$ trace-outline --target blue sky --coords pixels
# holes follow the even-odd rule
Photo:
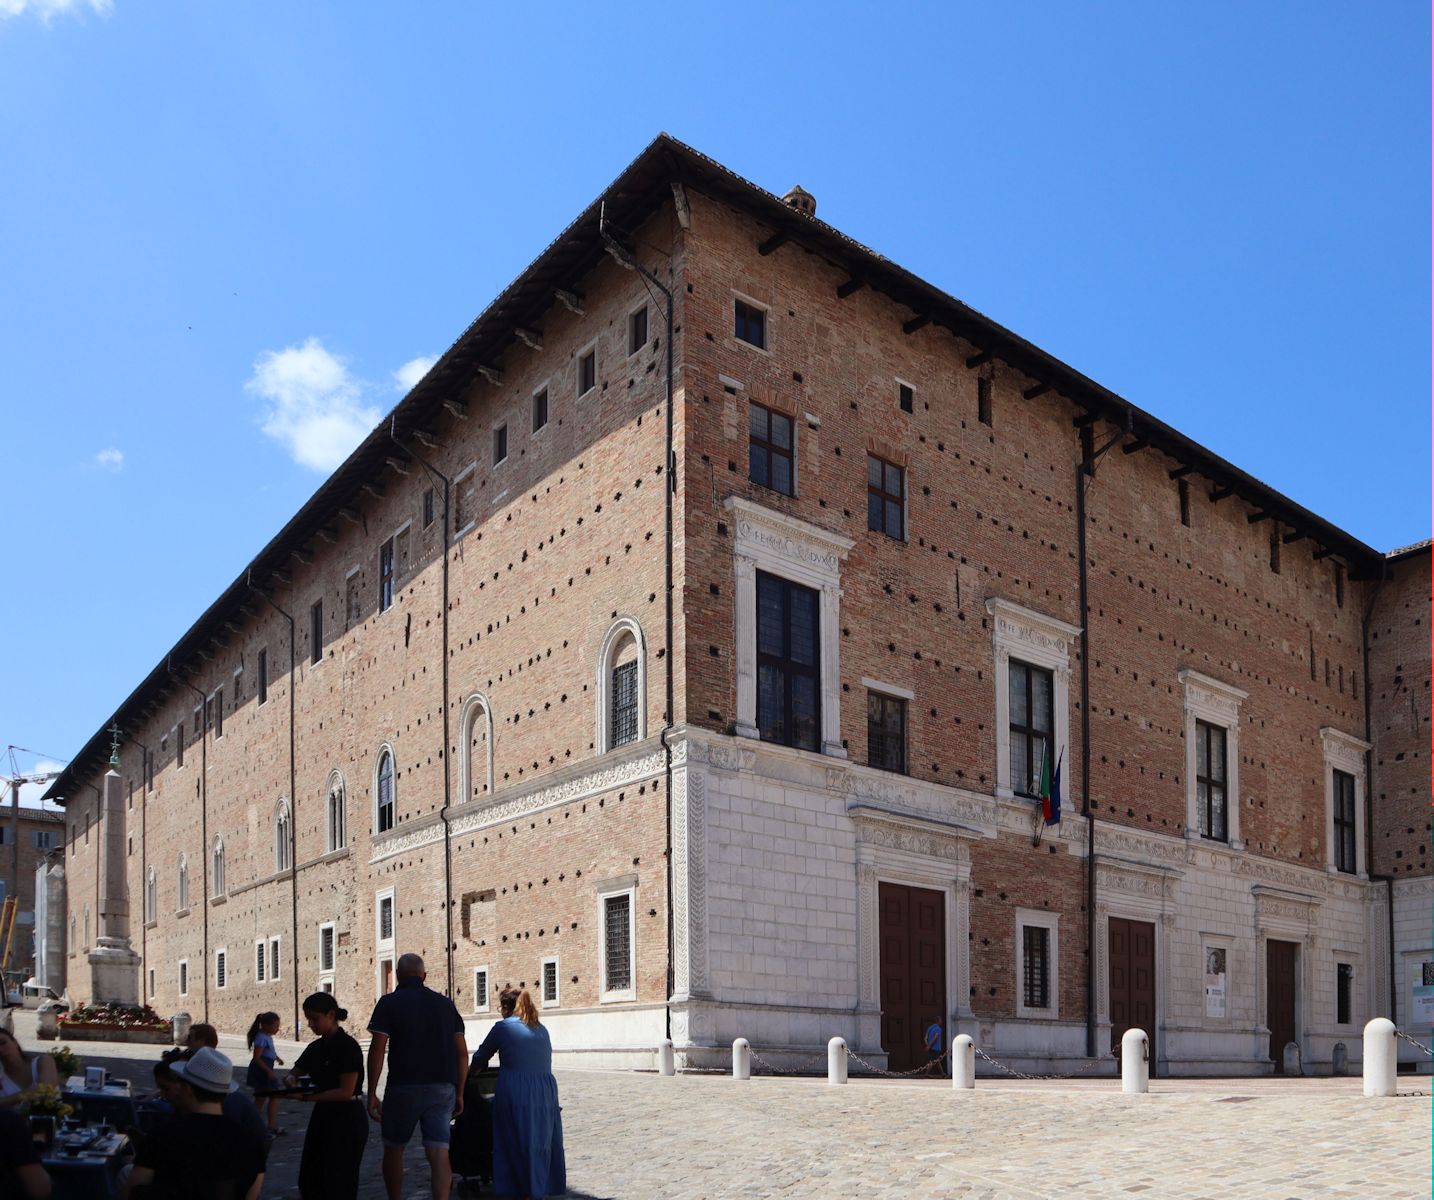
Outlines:
[[[1430,11],[1418,3],[687,4],[184,4],[142,0],[0,0],[0,405],[8,442],[0,487],[9,551],[0,622],[5,633],[0,742],[32,747],[20,767],[70,756],[404,389],[402,382],[457,334],[660,129],[672,133],[773,192],[805,185],[824,219],[1007,325],[1367,542],[1388,549],[1430,534]]]

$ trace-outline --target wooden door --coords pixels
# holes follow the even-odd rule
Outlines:
[[[881,1038],[891,1071],[909,1070],[928,1060],[924,1032],[935,1021],[942,1026],[944,1047],[947,1031],[944,893],[882,882],[879,886],[879,919]]]
[[[1269,1057],[1273,1061],[1276,1073],[1284,1073],[1284,1046],[1291,1041],[1298,1042],[1296,1015],[1296,972],[1299,948],[1297,943],[1269,940],[1267,944],[1267,1011],[1266,1022],[1269,1029]]]
[[[1109,921],[1108,937],[1109,987],[1112,1046],[1118,1049],[1123,1034],[1133,1027],[1146,1032],[1150,1040],[1150,1060],[1153,1066],[1157,1059],[1156,1045],[1155,928],[1153,924],[1112,917]]]

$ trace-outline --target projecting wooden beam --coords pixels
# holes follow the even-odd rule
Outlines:
[[[1209,498],[1212,503],[1216,503],[1234,494],[1234,489],[1231,487],[1221,487],[1210,490]]]
[[[1099,413],[1092,411],[1086,411],[1079,416],[1073,419],[1072,423],[1074,427],[1081,429],[1089,428],[1100,418]]]
[[[297,547],[291,548],[291,554],[294,559],[302,564],[307,565],[311,564],[314,560],[312,554],[303,548]]]
[[[783,231],[778,231],[758,245],[758,251],[761,256],[768,256],[790,240],[787,233]]]
[[[1046,383],[1040,383],[1023,391],[1023,397],[1027,400],[1033,400],[1042,396],[1052,390],[1050,384]]]
[[[1247,516],[1247,523],[1254,524],[1270,518],[1273,514],[1267,510],[1260,510]]]
[[[438,448],[439,442],[436,436],[432,432],[421,428],[413,430],[413,438],[430,449],[434,449]]]
[[[519,326],[514,329],[515,336],[530,348],[537,351],[542,351],[543,345],[542,332]]]
[[[478,373],[490,384],[496,387],[502,385],[504,377],[502,369],[490,365],[480,364],[477,368]]]
[[[1283,535],[1282,540],[1284,544],[1294,544],[1310,536],[1306,531],[1298,530],[1294,530]]]
[[[339,509],[339,515],[353,524],[357,525],[362,524],[362,516],[359,511],[350,506],[344,506]]]
[[[836,294],[839,299],[845,299],[866,286],[865,281],[860,279],[852,278],[839,285],[836,289]]]
[[[690,209],[684,187],[680,182],[672,181],[671,185],[678,221],[681,227],[685,230],[689,229],[691,220]]]
[[[1138,438],[1122,446],[1122,452],[1127,455],[1136,453],[1148,447],[1148,441],[1142,438]]]
[[[466,419],[468,415],[468,407],[465,401],[458,399],[449,398],[444,400],[444,407],[454,417],[461,420]]]
[[[407,475],[409,464],[406,460],[401,459],[395,456],[388,456],[386,459],[387,464],[398,473],[402,475]]]
[[[992,352],[983,350],[972,356],[966,358],[966,365],[968,369],[973,369],[981,366],[992,360],[994,356]]]
[[[226,619],[223,623],[224,628],[236,634],[242,631],[240,625],[230,620]]]
[[[1318,561],[1331,556],[1337,552],[1332,548],[1326,547],[1322,547],[1312,555],[1313,560]]]
[[[337,530],[330,526],[323,526],[316,531],[318,536],[327,543],[334,544],[338,541],[338,535]]]
[[[1183,465],[1175,469],[1169,470],[1168,475],[1171,480],[1178,480],[1183,478],[1193,472],[1195,468],[1189,465]]]
[[[375,498],[382,499],[387,491],[382,483],[373,480],[366,480],[362,485],[363,490]]]
[[[924,327],[930,323],[932,319],[931,313],[923,313],[905,322],[902,327],[904,334],[910,335]]]
[[[570,311],[578,315],[584,315],[583,298],[581,294],[573,291],[562,289],[557,289],[554,296]]]
[[[292,582],[292,576],[288,570],[284,568],[275,568],[272,572],[272,577],[276,579],[286,586]]]

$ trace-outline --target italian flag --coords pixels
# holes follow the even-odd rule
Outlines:
[[[1061,818],[1061,769],[1063,758],[1063,749],[1055,765],[1053,775],[1049,753],[1049,743],[1043,743],[1040,781],[1038,789],[1038,794],[1041,800],[1045,825],[1059,824]]]

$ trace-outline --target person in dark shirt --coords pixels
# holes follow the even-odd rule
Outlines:
[[[354,1200],[357,1194],[362,1157],[368,1135],[367,1120],[361,1100],[364,1071],[363,1057],[359,1045],[339,1024],[349,1016],[332,995],[318,991],[304,1000],[303,1011],[310,1030],[319,1038],[307,1046],[295,1063],[291,1083],[298,1076],[308,1076],[315,1090],[301,1097],[314,1106],[303,1148],[298,1181],[301,1200]]]
[[[257,1200],[263,1182],[265,1166],[264,1144],[253,1133],[222,1115],[222,1101],[234,1089],[232,1061],[218,1051],[202,1047],[188,1061],[174,1061],[169,1066],[179,1083],[174,1089],[175,1106],[180,1115],[159,1130],[140,1149],[124,1190],[125,1198],[135,1189],[148,1185],[147,1196],[173,1200]]]
[[[452,1179],[449,1155],[449,1120],[463,1112],[462,1083],[467,1073],[468,1059],[463,1020],[450,998],[425,987],[426,970],[422,958],[412,953],[401,956],[396,963],[397,990],[380,998],[367,1025],[373,1036],[368,1055],[369,1115],[380,1124],[384,1144],[383,1175],[389,1200],[401,1200],[404,1150],[416,1125],[421,1125],[424,1148],[430,1166],[432,1195],[437,1200],[448,1200]],[[389,1078],[381,1103],[377,1090],[387,1052],[389,1056]]]
[[[155,1130],[172,1120],[177,1111],[176,1100],[180,1083],[169,1067],[176,1061],[184,1061],[193,1056],[195,1050],[182,1050],[175,1052],[168,1052],[154,1068],[154,1077],[159,1097],[142,1103],[140,1108],[156,1114],[148,1128]],[[226,1094],[221,1103],[221,1112],[224,1117],[251,1132],[265,1148],[266,1161],[269,1142],[269,1135],[263,1119],[252,1100],[242,1091],[237,1089]]]
[[[30,1133],[28,1121],[14,1112],[0,1109],[0,1197],[16,1197],[22,1200],[46,1200],[51,1194],[51,1181],[41,1162]]]

